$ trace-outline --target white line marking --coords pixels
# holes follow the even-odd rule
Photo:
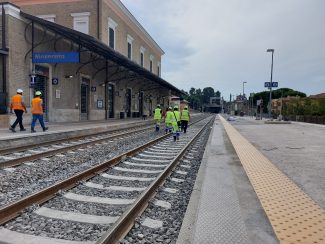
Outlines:
[[[24,154],[22,153],[17,152],[12,154],[16,155],[14,156],[22,156]]]
[[[145,154],[158,155],[168,155],[166,156],[171,155],[175,155],[177,154],[169,152],[165,152],[153,151],[155,152],[147,151],[142,152]]]
[[[11,160],[16,159],[14,157],[2,156],[0,156],[0,159],[7,160]]]
[[[52,145],[52,147],[57,148],[63,148],[63,146],[59,145]]]
[[[65,220],[78,222],[85,223],[97,224],[101,224],[105,225],[106,224],[110,224],[116,222],[119,217],[101,216],[78,213],[65,211],[61,211],[49,208],[43,207],[41,207],[35,211],[36,214],[49,218]]]
[[[13,168],[9,168],[11,167],[7,168],[2,169],[8,172],[13,172],[17,169]]]
[[[173,181],[177,183],[181,183],[185,181],[184,180],[176,178],[171,178],[171,181]]]
[[[148,155],[144,154],[140,153],[142,154],[138,154],[138,156],[152,158],[165,158],[163,159],[169,158],[173,158],[173,156],[167,155],[163,156],[157,155]]]
[[[161,228],[163,225],[163,221],[151,219],[152,218],[145,218],[145,219],[142,223],[142,225],[147,227],[155,229],[157,228]]]
[[[169,193],[175,194],[177,191],[177,189],[169,188],[163,188],[162,190]]]
[[[133,192],[134,191],[143,191],[147,188],[143,187],[132,187],[116,186],[112,186],[104,187],[103,185],[90,182],[86,182],[84,185],[91,188],[102,189],[106,190],[119,191]]]
[[[172,148],[157,146],[152,146],[152,148],[166,151],[177,151],[181,148],[172,147]]]
[[[185,158],[190,159],[194,159],[194,157],[193,156],[185,155]]]
[[[184,147],[180,146],[176,145],[178,146],[174,145],[167,146],[161,145],[155,145],[157,146],[153,146],[151,147],[164,148],[167,150],[179,150],[183,148]]]
[[[152,181],[156,178],[152,178],[136,177],[130,177],[124,176],[110,175],[105,173],[101,175],[103,177],[109,179],[121,180],[134,181],[141,181],[143,182],[148,181]]]
[[[36,164],[32,162],[25,162],[24,164],[28,166],[34,166]]]
[[[192,167],[188,165],[187,165],[180,165],[180,167],[187,168],[188,169]]]
[[[125,172],[143,173],[149,173],[147,174],[154,173],[159,173],[163,171],[159,170],[147,170],[131,169],[119,167],[115,167],[112,169]]]
[[[85,202],[100,203],[104,204],[121,205],[126,205],[131,204],[133,203],[135,199],[129,199],[111,198],[98,197],[83,195],[81,195],[73,193],[68,193],[63,196],[66,198],[73,200]]]
[[[171,204],[169,202],[160,200],[155,200],[154,203],[154,205],[167,209],[170,209],[171,208]]]
[[[125,161],[123,163],[127,165],[142,167],[148,167],[161,168],[165,167],[169,164],[164,164],[160,165],[156,164],[149,164],[133,163]]]
[[[61,154],[57,154],[54,156],[61,157],[65,157],[65,155]]]
[[[171,161],[169,160],[159,160],[149,159],[145,159],[133,157],[132,159],[131,157],[132,160],[146,162],[150,162],[155,163],[153,162],[162,163],[167,163]]]
[[[60,239],[51,238],[47,237],[35,236],[29,234],[25,234],[9,230],[4,228],[0,228],[0,240],[5,242],[3,243],[18,244],[23,244],[21,243],[28,244],[44,244],[42,243],[51,244],[92,244],[96,242],[86,241],[71,241]]]
[[[40,151],[34,150],[30,149],[32,150],[28,150],[28,152],[38,154],[42,152]]]

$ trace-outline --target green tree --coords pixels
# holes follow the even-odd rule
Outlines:
[[[196,89],[192,87],[189,92],[190,97],[191,96],[195,96]]]
[[[210,97],[214,97],[215,93],[213,88],[211,87],[207,87],[203,89],[203,103],[209,103],[210,101]]]
[[[272,90],[272,99],[278,99],[282,97],[293,96],[306,97],[306,94],[289,88],[279,88],[281,89]],[[263,92],[255,93],[253,100],[254,102],[254,104],[256,104],[256,100],[262,99],[263,101],[264,106],[263,107],[263,112],[266,113],[268,112],[269,96],[270,91],[261,91]],[[288,107],[288,112],[292,109],[289,105]]]

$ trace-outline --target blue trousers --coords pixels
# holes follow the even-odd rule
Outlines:
[[[16,115],[16,119],[14,123],[13,123],[11,127],[14,128],[15,128],[18,123],[19,123],[20,129],[23,130],[24,128],[22,121],[23,121],[23,115],[24,111],[22,110],[14,110],[14,111]]]
[[[37,120],[39,120],[40,123],[42,128],[44,129],[45,127],[43,119],[43,114],[33,114],[31,128],[34,129],[35,125]]]

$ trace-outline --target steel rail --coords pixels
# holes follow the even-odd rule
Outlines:
[[[158,189],[163,183],[170,174],[175,167],[186,151],[191,145],[201,134],[209,123],[213,120],[211,118],[192,139],[191,141],[187,143],[185,147],[178,153],[172,161],[158,177],[150,185],[139,197],[128,209],[115,223],[96,243],[97,244],[110,244],[117,243],[126,235],[133,225],[135,220],[145,209],[148,203],[153,196],[156,195]]]
[[[32,145],[28,145],[11,148],[0,149],[0,155],[1,155],[14,152],[27,150],[30,149],[37,147],[44,146],[53,145],[51,144],[61,143],[69,141],[76,140],[84,139],[84,138],[96,136],[108,133],[114,133],[118,132],[122,130],[129,129],[134,129],[140,127],[146,126],[148,124],[144,124],[142,125],[137,125],[122,129],[115,129],[110,131],[102,132],[97,132],[92,134],[75,136],[67,138],[64,138],[56,140],[52,140]]]
[[[0,169],[10,167],[18,166],[27,161],[35,160],[44,157],[51,155],[68,151],[94,144],[111,139],[113,139],[117,137],[126,135],[130,133],[135,133],[144,131],[149,130],[147,129],[152,127],[147,126],[147,127],[140,129],[137,130],[124,132],[117,134],[112,135],[104,138],[96,139],[92,141],[82,142],[84,143],[79,144],[71,145],[60,148],[53,149],[35,154],[27,156],[24,156],[17,158],[1,162],[0,163]]]

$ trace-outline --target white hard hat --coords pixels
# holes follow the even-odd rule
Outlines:
[[[23,90],[21,89],[17,89],[17,93],[23,93]]]

